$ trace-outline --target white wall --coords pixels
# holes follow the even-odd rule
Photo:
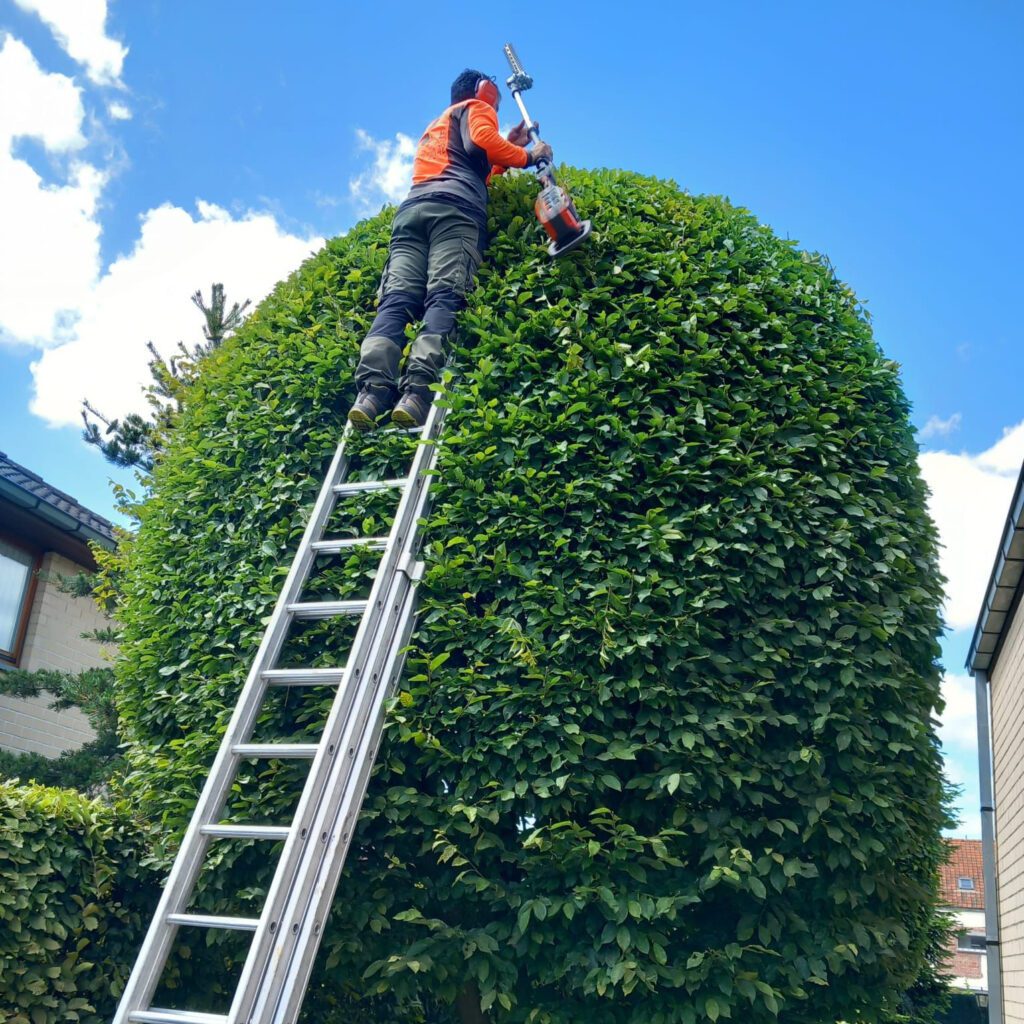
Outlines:
[[[993,744],[997,841],[998,892],[1000,920],[1000,948],[1005,1018],[1006,1024],[1024,1024],[1024,614],[1019,607],[1011,622],[1005,627],[1003,645],[991,677]]]

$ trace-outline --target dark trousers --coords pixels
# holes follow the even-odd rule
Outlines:
[[[361,347],[356,377],[358,388],[377,388],[389,391],[414,389],[426,394],[430,385],[438,380],[446,359],[445,343],[454,326],[457,312],[465,305],[465,295],[482,258],[479,246],[480,229],[474,219],[451,204],[433,201],[423,201],[401,206],[394,219],[388,259],[378,294],[378,312]],[[411,346],[401,379],[399,373],[407,325],[421,319],[422,327]]]

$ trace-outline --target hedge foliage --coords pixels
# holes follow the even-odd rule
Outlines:
[[[683,1024],[699,1021],[875,1021],[917,974],[925,954],[943,822],[941,764],[930,716],[939,703],[940,575],[898,369],[879,352],[859,302],[822,257],[802,252],[729,202],[624,172],[566,172],[578,205],[598,228],[579,254],[550,263],[530,212],[534,187],[526,176],[498,182],[492,201],[493,244],[460,326],[458,372],[430,527],[421,621],[323,949],[308,1019],[452,1020],[447,1004],[478,1000],[493,1022]],[[392,215],[387,211],[330,242],[267,298],[240,331],[207,359],[161,460],[119,575],[124,635],[119,673],[134,793],[174,836],[184,828],[344,421],[359,341],[371,318]],[[257,905],[274,860],[253,843],[218,843],[197,906],[237,914]],[[287,822],[304,766],[264,762],[244,768],[228,814],[233,821]],[[269,702],[255,738],[314,736],[330,696],[290,691]],[[328,665],[345,659],[344,639],[331,624],[307,628],[289,647],[290,663]],[[352,555],[321,575],[318,596],[364,593],[374,559]],[[335,532],[376,533],[386,521],[384,506],[365,498]],[[404,438],[370,438],[361,463],[368,472],[397,457]]]
[[[145,863],[145,831],[124,805],[92,800],[72,791],[0,781],[0,1019],[11,1024],[59,1024],[70,1021],[94,1024],[109,1020],[134,959],[158,894],[158,876]]]

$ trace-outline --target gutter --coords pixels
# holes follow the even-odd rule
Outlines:
[[[109,550],[113,550],[116,546],[114,540],[109,536],[83,523],[40,498],[31,494],[20,487],[0,478],[0,496],[21,508],[35,512],[41,518],[65,533],[75,537],[84,542],[92,541]]]
[[[1021,580],[1024,573],[1024,468],[1018,479],[979,617],[967,658],[967,668],[974,673],[980,670],[989,673],[1000,651],[1004,630],[1021,598]]]

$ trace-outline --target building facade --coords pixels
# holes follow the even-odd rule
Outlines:
[[[100,644],[80,635],[110,625],[92,600],[65,593],[57,585],[58,577],[94,571],[97,565],[88,545],[91,541],[113,549],[113,525],[0,452],[0,673],[11,668],[59,670],[72,673],[105,665]],[[0,748],[18,752],[34,752],[53,757],[82,745],[94,736],[87,720],[77,708],[54,712],[47,697],[17,698],[0,694]]]
[[[1024,612],[1020,608],[1024,585],[1024,470],[1016,486],[970,650],[967,664],[975,679],[978,708],[979,774],[982,810],[983,867],[986,891],[991,895],[986,904],[986,937],[989,978],[989,1020],[995,1024],[1024,1024]]]
[[[952,987],[982,992],[988,991],[984,905],[985,892],[982,857],[982,844],[980,840],[957,839],[948,841],[951,848],[949,860],[941,869],[941,892],[945,907],[956,919],[955,933],[950,937],[947,964]]]

